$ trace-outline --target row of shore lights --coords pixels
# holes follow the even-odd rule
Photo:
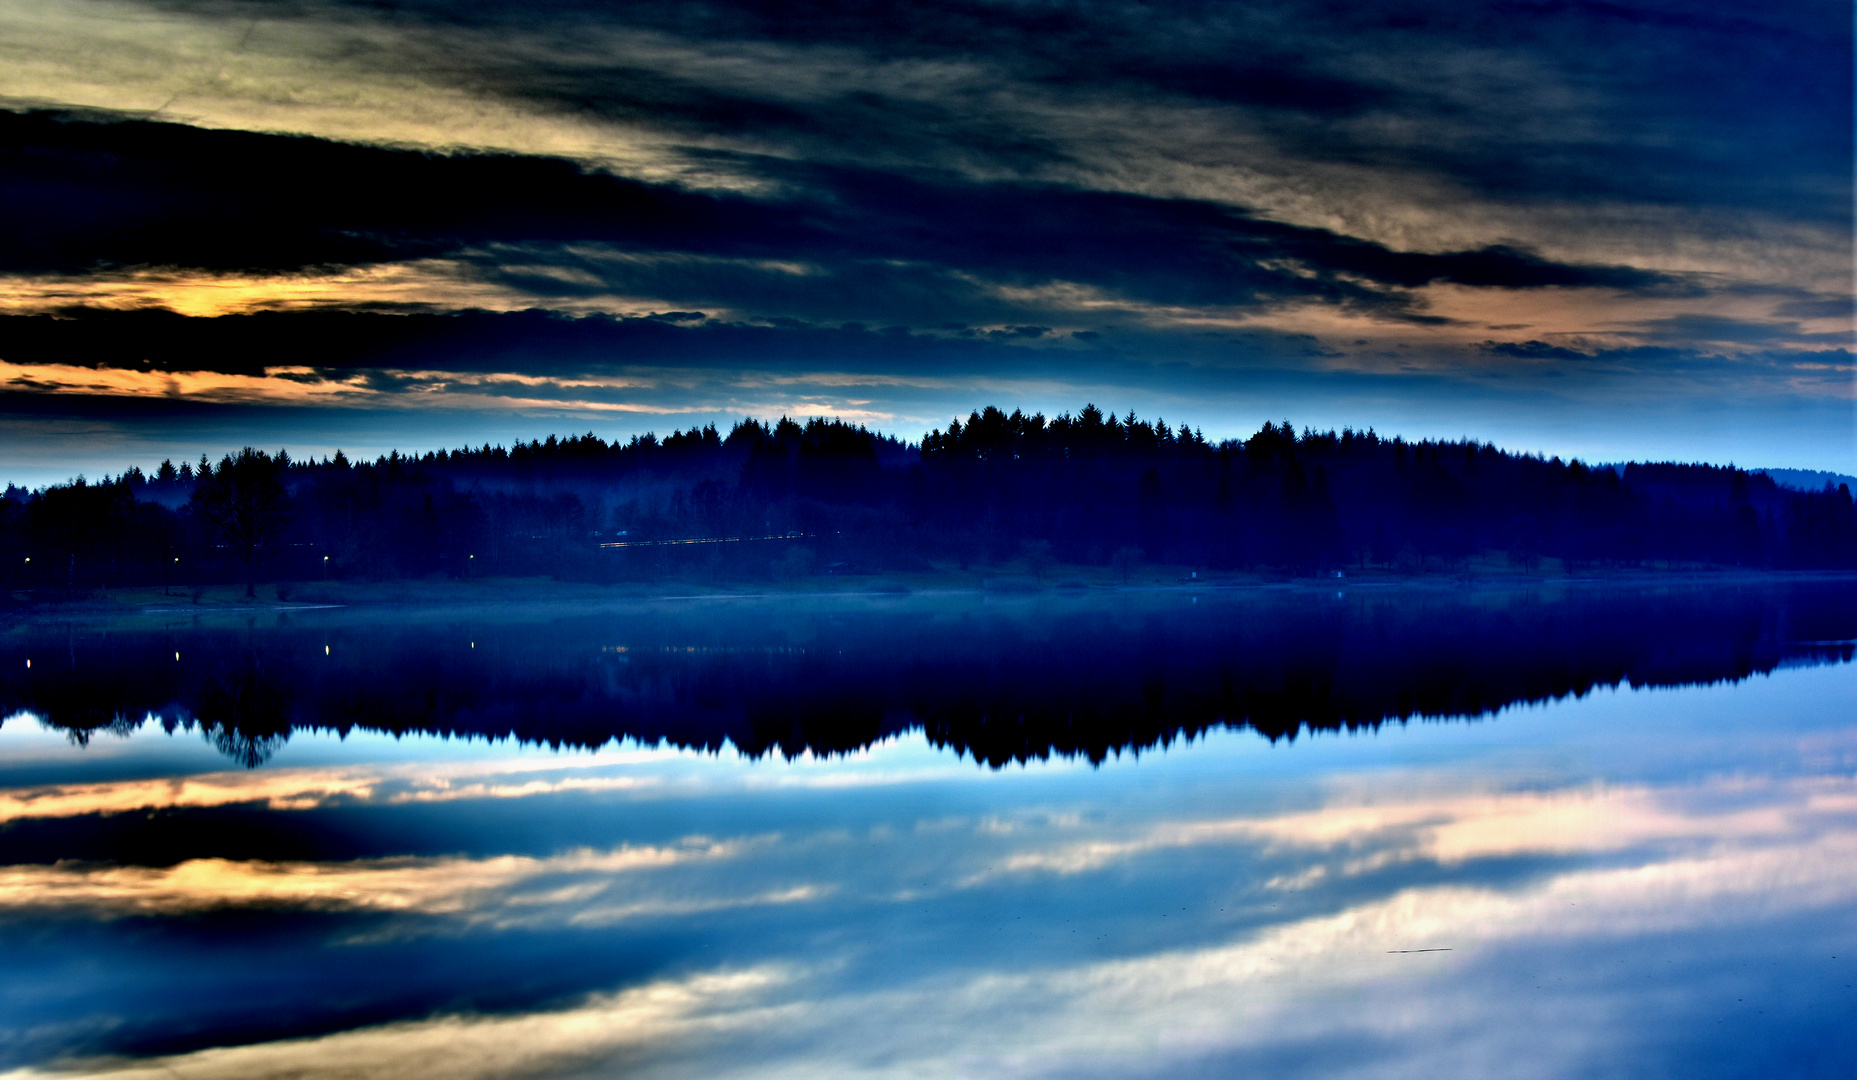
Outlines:
[[[32,666],[32,662],[30,658],[25,659],[25,667],[30,670]],[[324,651],[326,656],[331,655],[331,649],[329,645],[325,645]],[[180,652],[176,651],[174,654],[174,661],[179,662],[181,658]],[[470,641],[470,648],[475,649],[475,641]]]
[[[32,665],[31,658],[26,658],[25,665],[27,669],[31,669]],[[180,661],[180,654],[178,651],[173,655],[176,662]],[[330,655],[330,647],[325,644],[325,656]],[[329,556],[326,555],[321,558],[325,565],[329,560]],[[25,557],[24,562],[29,564],[32,561],[30,557]],[[475,645],[474,641],[470,643],[470,647],[474,650]],[[177,556],[173,561],[177,563],[181,561]],[[474,561],[475,554],[467,556]]]
[[[330,561],[330,556],[324,555],[321,561],[326,564]],[[475,554],[467,555],[468,560],[475,560]],[[28,564],[32,561],[31,557],[25,557],[24,562]],[[177,563],[181,561],[179,557],[174,557],[173,562]]]
[[[331,646],[325,645],[324,651],[326,656],[331,655]],[[31,669],[32,665],[31,659],[27,657],[25,664],[27,669]],[[177,663],[181,658],[180,652],[176,651],[174,654],[174,659]],[[471,640],[470,645],[471,650],[475,648],[475,642]]]

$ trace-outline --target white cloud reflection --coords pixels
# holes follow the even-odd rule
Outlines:
[[[423,803],[495,798],[519,798],[569,792],[637,792],[661,785],[662,777],[624,771],[638,764],[665,756],[668,752],[633,750],[583,756],[566,755],[469,762],[363,765],[348,767],[215,772],[163,778],[0,788],[0,822],[254,804],[273,811],[309,810],[346,803]],[[522,779],[533,773],[568,774]],[[616,775],[585,775],[588,771],[612,772]]]
[[[1535,943],[1581,951],[1651,933],[1678,933],[1849,905],[1857,895],[1857,842],[1846,780],[1771,787],[1769,813],[1714,815],[1651,805],[1638,795],[1609,802],[1588,792],[1384,803],[1369,813],[1357,805],[1267,819],[1247,834],[1301,846],[1371,848],[1373,838],[1429,830],[1435,857],[1566,849],[1583,832],[1597,848],[1632,850],[1621,865],[1568,865],[1513,888],[1461,883],[1405,888],[1195,945],[1105,961],[947,973],[875,987],[844,987],[832,981],[830,956],[811,956],[812,965],[714,971],[591,997],[570,1008],[513,1015],[446,1016],[325,1036],[58,1072],[71,1077],[526,1076],[627,1073],[722,1076],[855,1075],[869,1076],[1105,1074],[1180,1070],[1197,1058],[1305,1040],[1375,1038],[1407,1058],[1375,1059],[1381,1076],[1470,1068],[1465,1056],[1513,1054],[1522,1032],[1478,987],[1494,957]],[[161,879],[166,896],[237,882],[246,895],[316,904],[343,889],[377,907],[459,912],[517,882],[575,869],[620,873],[742,852],[718,846],[576,854],[555,862],[496,859],[416,867],[389,860],[320,872],[257,868],[241,879],[227,866],[104,876],[46,870],[127,893]],[[1561,1042],[1508,1075],[1557,1075],[1606,1042],[1605,1017],[1589,1016],[1584,1041]],[[1496,844],[1450,841],[1487,834],[1519,816],[1519,837]],[[1668,850],[1669,839],[1713,836],[1717,842],[1686,853]],[[1175,837],[1228,837],[1231,829],[1182,829]],[[1464,1031],[1463,1041],[1434,1038],[1441,1024]],[[1627,819],[1616,828],[1599,824],[1609,813]],[[811,897],[799,889],[766,902]],[[50,1074],[22,1069],[13,1080]],[[1311,1010],[1310,1001],[1349,1003]]]
[[[196,1080],[263,1080],[311,1077],[391,1078],[398,1080],[472,1080],[568,1072],[591,1061],[625,1054],[661,1053],[671,1044],[694,1041],[717,1031],[767,1023],[771,1015],[753,1006],[757,998],[791,977],[776,967],[663,980],[617,994],[597,997],[572,1010],[496,1017],[445,1016],[284,1042],[213,1049],[172,1059],[108,1063],[59,1071],[56,1075],[107,1077],[117,1080],[170,1080],[177,1075]],[[28,1068],[5,1074],[5,1080],[47,1075]]]
[[[18,865],[0,869],[0,910],[23,909],[113,917],[128,915],[178,915],[230,908],[285,908],[322,911],[364,911],[453,916],[473,922],[501,922],[506,912],[574,905],[574,917],[597,922],[632,916],[729,906],[734,900],[634,900],[611,903],[608,892],[628,876],[687,863],[737,857],[752,841],[716,842],[698,837],[668,846],[624,845],[605,851],[581,849],[546,857],[508,855],[489,857],[395,857],[337,862],[280,862],[200,858],[165,867],[102,865],[65,862],[49,865]],[[771,896],[772,902],[787,902],[814,894],[790,889]],[[595,899],[610,900],[591,916],[580,906]]]
[[[1847,730],[1826,725],[1804,740],[1782,731],[1755,740],[1786,762],[1763,773],[1748,741],[1719,743],[1690,774],[1600,783],[1481,767],[1373,768],[1314,775],[1232,802],[1255,774],[1209,787],[1191,763],[1218,743],[1070,779],[1071,770],[1039,767],[986,777],[992,797],[978,808],[954,795],[936,757],[907,744],[835,761],[705,766],[702,793],[747,801],[722,816],[764,830],[538,854],[267,863],[205,858],[157,869],[59,863],[0,870],[0,914],[159,918],[235,908],[363,915],[361,933],[340,942],[366,964],[371,945],[437,929],[488,951],[495,932],[611,935],[694,936],[673,969],[520,1012],[446,1014],[324,1035],[139,1060],[61,1061],[8,1077],[205,1077],[819,1076],[1438,1075],[1567,1076],[1619,1061],[1652,1013],[1678,1024],[1724,980],[1691,986],[1666,964],[1696,950],[1719,955],[1767,935],[1798,952],[1819,932],[1836,939],[1857,907],[1857,787]],[[597,759],[560,756],[513,761],[428,763],[421,792],[510,790],[582,777]],[[1608,703],[1761,702],[1770,684],[1591,700],[1538,711],[1582,735],[1623,723]],[[266,794],[286,810],[295,798],[385,799],[407,794],[381,765],[365,797],[310,769]],[[623,759],[654,794],[676,789],[693,755],[643,751]],[[1155,776],[1226,799],[1226,813],[1180,814],[1199,796],[1148,801]],[[872,783],[925,784],[872,819],[864,788],[832,780],[863,775]],[[797,826],[774,809],[797,798],[786,778],[816,778]],[[568,789],[536,790],[499,813],[577,797]],[[1820,693],[1849,681],[1836,670],[1812,674]],[[1639,714],[1645,746],[1666,734]],[[1531,727],[1526,711],[1506,718],[1510,733]]]
[[[1711,810],[1725,795],[1746,794],[1746,782],[1723,780],[1688,788],[1600,785],[1556,791],[1486,792],[1439,798],[1384,797],[1362,802],[1343,800],[1318,810],[1265,817],[1160,824],[1127,839],[1090,839],[1016,853],[970,883],[1014,873],[1083,874],[1158,853],[1211,845],[1250,843],[1271,851],[1291,849],[1348,856],[1343,871],[1358,873],[1405,861],[1425,860],[1447,866],[1481,858],[1621,851],[1655,842],[1741,840],[1784,837],[1806,825],[1857,810],[1857,779],[1831,777],[1784,783],[1783,802]],[[1309,881],[1327,872],[1319,867]]]

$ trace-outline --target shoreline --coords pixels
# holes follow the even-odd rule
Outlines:
[[[1857,570],[1640,569],[1552,575],[1476,570],[1454,573],[1346,572],[1344,577],[1301,577],[1256,573],[1207,574],[1167,567],[1148,567],[1125,580],[1101,567],[1067,568],[1041,576],[1006,570],[829,576],[786,582],[708,582],[685,580],[612,584],[583,583],[546,578],[433,579],[369,582],[322,582],[261,586],[256,597],[247,599],[242,585],[219,585],[181,591],[147,587],[102,591],[72,599],[42,600],[12,593],[0,618],[12,624],[138,616],[281,615],[333,610],[378,611],[560,606],[599,608],[629,604],[731,600],[754,601],[955,597],[1029,601],[1176,594],[1367,593],[1489,594],[1546,589],[1731,587],[1857,581]]]

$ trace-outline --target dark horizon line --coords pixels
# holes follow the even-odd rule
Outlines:
[[[501,442],[404,452],[395,447],[373,459],[348,459],[341,447],[319,459],[313,454],[301,459],[288,455],[287,447],[279,447],[278,455],[288,457],[290,468],[317,468],[336,465],[379,467],[394,463],[422,464],[449,459],[453,455],[508,454],[586,440],[596,441],[604,452],[647,449],[677,438],[700,438],[707,431],[726,441],[751,424],[770,432],[787,422],[803,428],[816,423],[842,425],[880,441],[894,443],[906,454],[919,455],[925,442],[945,429],[933,428],[914,441],[826,413],[811,414],[798,421],[785,413],[772,421],[744,415],[724,436],[713,422],[684,429],[674,428],[662,438],[653,430],[605,439],[590,430],[582,434],[556,434],[513,442],[506,448]],[[1372,437],[1385,444],[1427,448],[1473,446],[1512,457],[1581,466],[1594,471],[1610,471],[1621,476],[1630,465],[1700,467],[1757,475],[1768,475],[1779,486],[1798,491],[1769,473],[1814,473],[1857,488],[1857,477],[1834,470],[1781,467],[1742,467],[1733,462],[1629,460],[1589,463],[1578,457],[1567,458],[1538,451],[1515,451],[1466,434],[1455,439],[1407,439],[1401,435],[1381,436],[1371,425],[1362,430],[1347,426],[1320,431],[1305,425],[1300,432],[1286,419],[1279,423],[1268,420],[1251,437],[1200,441],[1214,450],[1242,446],[1259,436],[1286,430],[1297,444],[1313,437],[1335,439],[1348,432],[1358,437]],[[149,482],[164,465],[196,472],[192,459],[175,464],[171,457],[145,471],[134,463],[118,475],[106,472],[93,482],[79,472],[63,481],[31,487],[7,481],[0,492],[34,494],[59,487],[104,486],[129,482],[132,475]],[[1042,412],[1025,413],[1021,408],[1008,414],[992,404],[971,412],[967,418],[954,417],[952,423],[966,424],[993,410],[1014,419],[1075,422],[1088,411],[1098,411],[1093,401],[1087,403],[1074,415],[1067,411],[1046,419]],[[1152,422],[1141,418],[1132,410],[1120,417],[1112,411],[1100,412],[1105,427],[1127,427],[1132,422],[1153,429],[1165,419],[1157,415]],[[245,451],[260,452],[258,447],[249,445],[223,454],[215,468]],[[211,463],[211,455],[202,451],[199,462]]]

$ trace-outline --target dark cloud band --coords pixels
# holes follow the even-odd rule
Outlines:
[[[484,154],[437,154],[138,121],[102,122],[53,113],[0,114],[0,220],[11,237],[0,264],[16,273],[73,273],[152,266],[219,273],[288,272],[442,257],[461,260],[481,275],[547,300],[580,295],[660,296],[765,316],[896,321],[1031,321],[988,296],[991,289],[1078,282],[1126,304],[1258,307],[1309,300],[1422,317],[1405,291],[1436,282],[1495,288],[1588,287],[1667,292],[1681,285],[1671,276],[1627,267],[1569,265],[1505,245],[1444,254],[1406,252],[1328,231],[1267,221],[1219,204],[1019,183],[980,184],[951,176],[742,159],[736,164],[779,182],[774,198],[696,193],[604,174],[561,159]]]

